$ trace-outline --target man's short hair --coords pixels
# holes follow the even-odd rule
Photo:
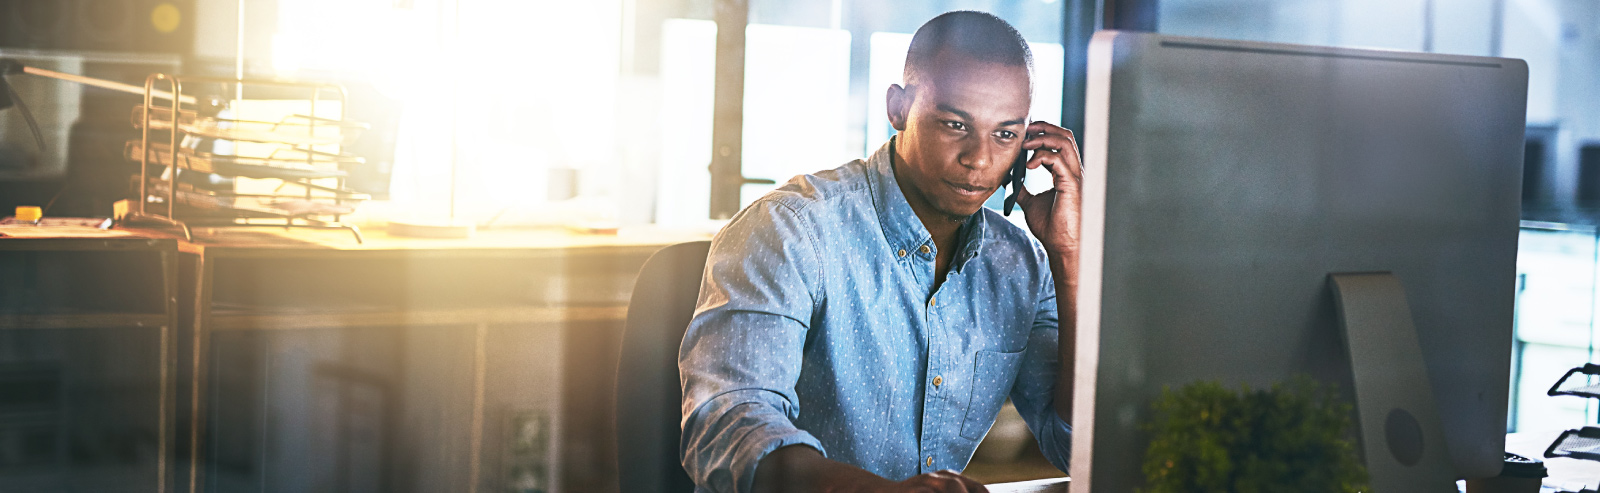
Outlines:
[[[947,50],[986,61],[1026,67],[1031,77],[1033,67],[1031,50],[1021,34],[1007,22],[989,13],[973,11],[951,11],[933,18],[920,27],[913,36],[907,56],[903,77],[906,84],[914,84],[924,71],[932,68],[936,55]]]

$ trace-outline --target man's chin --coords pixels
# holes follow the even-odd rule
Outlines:
[[[955,220],[964,220],[982,209],[983,202],[979,202],[971,205],[965,204],[943,204],[937,208],[939,212]]]

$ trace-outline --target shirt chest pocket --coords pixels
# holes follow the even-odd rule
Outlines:
[[[1012,352],[989,351],[978,351],[974,358],[974,368],[971,393],[965,415],[961,426],[960,435],[965,438],[975,440],[981,439],[992,425],[997,414],[1014,383],[1021,361],[1022,351]]]

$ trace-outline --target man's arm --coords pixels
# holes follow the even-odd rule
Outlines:
[[[1067,471],[1071,454],[1072,431],[1067,411],[1071,409],[1070,392],[1063,396],[1061,378],[1062,370],[1071,371],[1063,362],[1072,361],[1070,341],[1062,341],[1070,331],[1064,329],[1059,316],[1061,300],[1057,295],[1060,284],[1058,275],[1041,275],[1036,290],[1039,294],[1035,304],[1035,315],[1020,369],[1010,396],[1036,439],[1045,458],[1062,471]],[[1041,247],[1035,246],[1035,259],[1040,273],[1051,271],[1050,260]]]
[[[1058,319],[1058,345],[1059,365],[1054,390],[1054,402],[1056,415],[1066,423],[1071,423],[1075,375],[1076,333],[1077,255],[1047,254],[1055,288]]]
[[[1026,150],[1036,150],[1026,166],[1030,169],[1044,167],[1051,173],[1053,189],[1035,195],[1023,190],[1019,192],[1018,203],[1022,207],[1028,227],[1044,248],[1053,280],[1057,319],[1057,371],[1052,393],[1055,415],[1064,423],[1071,423],[1075,375],[1076,333],[1076,298],[1078,282],[1078,259],[1081,219],[1081,190],[1083,170],[1075,138],[1069,130],[1044,122],[1033,122],[1026,130],[1028,137],[1022,146]]]
[[[791,423],[800,413],[794,387],[799,376],[804,341],[820,291],[820,264],[811,240],[811,228],[789,208],[772,201],[760,201],[738,215],[712,242],[697,307],[680,348],[679,361],[683,398],[681,457],[686,471],[699,487],[719,492],[750,492],[757,463],[772,451],[785,446],[802,445],[821,451],[820,441]]]

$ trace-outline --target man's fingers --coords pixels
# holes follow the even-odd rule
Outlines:
[[[1022,146],[1024,150],[1035,150],[1027,167],[1033,169],[1042,165],[1058,176],[1055,165],[1062,164],[1060,168],[1073,177],[1082,178],[1082,165],[1075,137],[1069,130],[1040,122],[1036,122],[1028,128],[1029,137]],[[1036,132],[1034,125],[1047,125],[1044,130]]]
[[[944,470],[943,472],[948,473],[961,482],[962,486],[970,493],[987,493],[988,491],[982,483],[972,478],[960,474],[952,470]]]
[[[1030,135],[1036,135],[1042,133],[1057,133],[1066,129],[1057,125],[1042,120],[1040,121],[1034,121],[1029,123],[1025,130]]]
[[[987,493],[981,483],[948,470],[944,470],[920,475],[908,481],[913,491],[930,491],[940,493],[975,493],[980,492]]]
[[[1075,135],[1071,130],[1043,122],[1034,122],[1025,130],[1026,138],[1023,145],[1023,149],[1048,149],[1063,151],[1076,145]]]
[[[1055,188],[1062,188],[1082,181],[1082,170],[1076,158],[1076,153],[1070,150],[1059,152],[1042,151],[1034,153],[1027,166],[1030,170],[1041,166],[1051,173]]]

